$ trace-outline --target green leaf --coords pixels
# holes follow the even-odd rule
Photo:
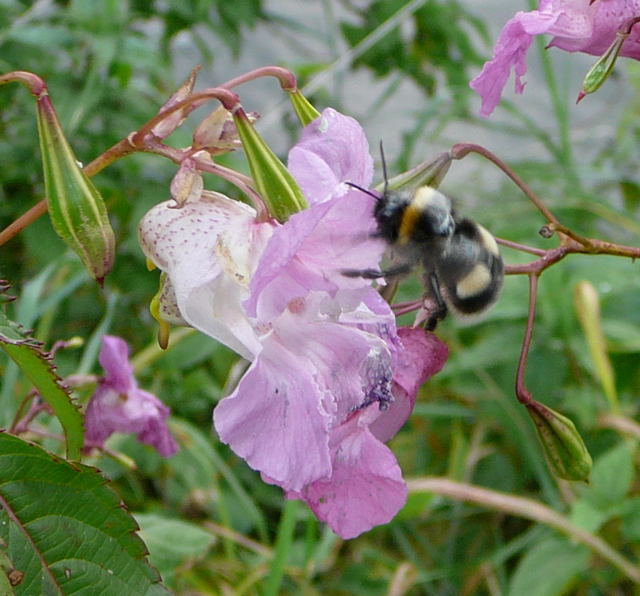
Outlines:
[[[640,542],[640,497],[636,497],[628,500],[624,505],[624,512],[622,517],[621,530],[623,535],[628,541],[636,543]]]
[[[508,592],[508,596],[559,596],[567,593],[579,574],[588,569],[589,557],[589,552],[587,548],[581,545],[575,545],[564,539],[558,538],[550,538],[542,541],[529,550],[521,560],[511,580]]]
[[[141,535],[149,549],[151,563],[159,570],[165,581],[170,581],[177,567],[191,563],[205,556],[216,539],[213,535],[194,524],[156,514],[146,514],[138,513],[135,517],[141,528]]]
[[[587,500],[581,499],[574,503],[571,512],[570,521],[576,525],[592,533],[597,532],[602,525],[607,521],[609,514],[596,507]]]
[[[608,507],[620,503],[624,498],[630,489],[634,472],[632,455],[626,443],[622,443],[602,455],[596,460],[591,477],[591,486],[589,490],[589,496],[597,506]]]
[[[32,338],[25,335],[20,326],[8,319],[4,313],[0,312],[0,345],[9,356],[16,363],[37,389],[41,397],[51,406],[63,429],[66,442],[67,458],[76,460],[80,458],[80,453],[83,443],[83,433],[82,416],[73,402],[68,389],[64,386],[47,354],[43,352],[41,344]]]
[[[3,433],[0,438],[0,537],[6,545],[5,552],[16,570],[23,573],[22,581],[14,589],[16,595],[61,595],[100,594],[104,596],[147,596],[165,594],[157,573],[147,562],[145,545],[136,533],[136,522],[124,509],[119,497],[109,487],[106,480],[96,469],[80,464],[72,464],[56,458],[39,447]]]

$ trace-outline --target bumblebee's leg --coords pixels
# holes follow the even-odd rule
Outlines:
[[[434,331],[439,321],[441,321],[446,316],[448,309],[446,304],[442,296],[438,279],[435,272],[431,271],[428,275],[427,279],[431,293],[436,302],[437,308],[430,316],[425,325],[426,330],[430,331]]]
[[[382,271],[374,269],[355,270],[351,269],[344,269],[340,271],[343,276],[354,278],[358,277],[366,279],[379,279],[384,277],[385,275]]]
[[[383,271],[382,270],[370,269],[359,270],[347,269],[341,270],[342,275],[349,277],[360,277],[366,279],[377,279],[394,277],[405,274],[411,271],[412,267],[406,264],[402,264]]]

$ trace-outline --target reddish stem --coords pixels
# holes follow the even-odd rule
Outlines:
[[[0,247],[45,213],[47,212],[47,206],[46,199],[42,200],[19,217],[2,231],[0,231]]]
[[[42,78],[33,73],[25,71],[13,71],[0,76],[0,85],[12,82],[18,82],[27,86],[35,97],[38,98],[48,93],[46,84]]]
[[[538,274],[531,274],[529,277],[529,307],[524,339],[519,360],[516,378],[516,385],[515,389],[517,398],[523,405],[527,406],[533,402],[531,394],[526,387],[525,380],[525,375],[526,365],[532,338],[535,319],[537,296]]]
[[[549,222],[556,223],[560,223],[557,219],[547,207],[542,202],[527,184],[504,162],[491,152],[483,147],[472,143],[457,143],[451,149],[451,155],[453,159],[461,159],[472,152],[477,153],[490,161],[505,173],[524,193]]]
[[[146,138],[151,132],[154,127],[171,114],[179,110],[185,109],[185,116],[197,108],[210,99],[218,99],[224,108],[232,112],[240,107],[239,96],[228,89],[220,88],[210,88],[198,93],[193,94],[183,100],[164,110],[158,114],[146,123],[135,133],[129,137],[129,142],[137,149],[144,150],[144,143]]]
[[[635,17],[627,21],[624,26],[620,29],[620,33],[627,35],[630,35],[632,27],[639,22],[640,22],[640,17]]]
[[[497,243],[504,246],[517,250],[540,256],[546,255],[547,251],[546,249],[540,249],[508,240],[500,238],[496,238]]]
[[[268,66],[259,68],[234,78],[219,86],[220,88],[229,89],[233,88],[247,82],[266,76],[272,76],[278,79],[282,88],[289,92],[295,92],[297,89],[297,81],[295,75],[287,69],[275,66]]]

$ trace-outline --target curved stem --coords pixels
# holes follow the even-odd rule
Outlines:
[[[597,420],[599,426],[612,429],[629,436],[637,440],[640,440],[640,424],[634,420],[618,414],[604,413],[599,416]]]
[[[496,237],[495,239],[498,244],[524,252],[540,256],[544,256],[548,251],[544,249],[540,249],[508,240]]]
[[[471,143],[457,143],[451,147],[451,155],[453,159],[461,159],[472,152],[477,153],[493,163],[507,175],[523,192],[549,222],[556,223],[560,223],[553,214],[542,202],[529,186],[503,161],[490,151],[479,145]]]
[[[241,107],[238,96],[228,89],[218,88],[210,88],[198,93],[193,94],[162,111],[147,122],[136,132],[129,136],[130,143],[136,148],[144,150],[145,137],[152,132],[152,129],[170,115],[180,110],[184,110],[185,117],[192,111],[196,109],[210,99],[218,99],[224,108],[232,112],[239,107]]]
[[[224,89],[230,89],[245,83],[262,77],[271,76],[278,79],[282,88],[287,91],[294,92],[297,90],[297,80],[294,74],[287,69],[276,66],[265,66],[267,67],[258,68],[234,78],[218,86]]]
[[[534,329],[537,295],[538,274],[529,274],[529,307],[525,333],[518,365],[516,379],[516,398],[525,406],[529,404],[533,401],[531,394],[526,387],[525,379],[526,363],[528,356]]]
[[[398,303],[391,304],[391,308],[395,315],[398,316],[420,309],[425,301],[421,300],[416,300]]]
[[[569,538],[585,545],[615,567],[636,584],[640,584],[640,568],[631,561],[619,553],[600,537],[585,530],[575,525],[553,509],[536,501],[451,480],[439,477],[426,477],[407,481],[410,493],[419,493],[428,492],[446,496],[456,500],[471,502],[498,511],[525,518],[535,522],[547,525],[564,534]]]
[[[25,71],[13,71],[0,76],[0,85],[1,85],[13,82],[18,82],[27,86],[32,94],[37,98],[48,92],[47,86],[43,79],[37,75],[33,73]]]

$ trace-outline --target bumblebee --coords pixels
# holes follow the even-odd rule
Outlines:
[[[470,219],[458,216],[448,198],[439,191],[428,186],[423,186],[413,191],[390,191],[383,158],[385,186],[381,196],[355,185],[350,185],[374,197],[376,201],[373,214],[379,227],[375,235],[385,240],[390,246],[393,265],[385,271],[371,270],[358,271],[352,270],[342,271],[347,276],[371,279],[388,278],[408,273],[418,265],[422,266],[426,295],[435,305],[425,326],[432,331],[450,310],[462,315],[473,315],[483,312],[495,303],[502,287],[504,276],[504,265],[495,239],[484,227]]]

